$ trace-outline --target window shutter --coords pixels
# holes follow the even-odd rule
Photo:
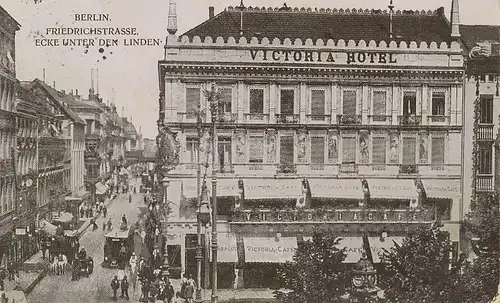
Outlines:
[[[263,113],[264,105],[263,107],[264,99],[264,93],[263,89],[251,89],[250,92],[250,113]]]
[[[342,145],[343,153],[343,157],[342,162],[345,163],[355,163],[356,159],[356,138],[352,138],[348,137],[349,138],[343,138],[343,147]]]
[[[431,164],[444,164],[444,154],[445,142],[444,138],[432,138],[432,153]]]
[[[493,123],[493,96],[491,95],[481,95],[480,98],[481,103],[479,104],[481,105],[480,110],[480,123],[485,123],[489,124]]]
[[[416,142],[415,138],[409,137],[405,138],[403,138],[403,164],[411,165],[415,164],[416,152]]]
[[[224,88],[220,90],[220,97],[219,101],[221,105],[220,108],[223,113],[231,113],[232,97],[232,90],[228,88]]]
[[[324,115],[325,113],[325,91],[323,90],[312,90],[311,93],[311,114],[314,115]]]
[[[281,99],[280,97],[281,104],[280,109],[281,109],[280,113],[283,114],[290,114],[290,115],[294,113],[294,90],[290,90],[289,89],[285,90],[281,90]]]
[[[386,92],[380,91],[375,91],[373,94],[373,115],[386,115]]]
[[[196,112],[198,105],[200,101],[200,96],[201,96],[199,88],[186,88],[186,113],[192,113]]]
[[[261,136],[250,136],[249,139],[249,162],[252,163],[263,163],[264,151],[264,138]]]
[[[280,163],[284,165],[291,165],[293,164],[294,148],[293,137],[291,136],[282,136],[280,139]]]
[[[311,137],[311,162],[315,164],[323,164],[325,159],[324,155],[325,149],[325,138],[323,137]]]
[[[348,90],[343,92],[343,114],[346,115],[352,115],[352,116],[356,115],[356,91],[350,91]]]
[[[372,160],[373,164],[385,164],[386,162],[386,138],[380,138],[374,137],[372,141],[373,151],[372,156]]]

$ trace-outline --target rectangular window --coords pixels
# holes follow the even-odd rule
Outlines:
[[[481,174],[492,174],[492,148],[489,146],[479,147],[478,158],[478,164],[479,162],[478,173]]]
[[[231,139],[226,137],[220,137],[219,136],[217,145],[218,149],[218,153],[219,165],[221,171],[230,171],[231,169],[232,161],[231,157],[232,153],[231,148]]]
[[[197,155],[198,143],[196,138],[187,138],[186,143],[186,152],[187,162],[192,163],[197,163]]]
[[[433,92],[432,95],[432,115],[435,116],[444,116],[445,114],[445,93],[443,92]]]
[[[325,115],[325,91],[323,90],[311,90],[311,115],[313,115],[320,116]]]
[[[403,140],[403,164],[406,165],[412,165],[416,164],[416,139],[412,137],[404,137]]]
[[[249,136],[249,162],[252,163],[263,163],[264,155],[264,137],[262,136]]]
[[[294,90],[288,89],[283,89],[282,91],[281,89],[280,102],[280,112],[281,114],[292,115],[294,114]]]
[[[481,95],[480,98],[480,118],[479,123],[490,124],[494,123],[493,122],[493,95]]]
[[[386,151],[387,147],[386,142],[386,138],[384,137],[374,137],[372,141],[372,147],[373,151],[372,154],[372,162],[373,164],[382,165],[386,163]]]
[[[198,108],[199,102],[200,104],[200,99],[201,95],[200,88],[186,88],[186,113],[190,114],[194,114]]]
[[[256,114],[260,114],[264,113],[264,90],[262,89],[250,89],[250,113]]]
[[[432,155],[431,156],[431,163],[434,167],[434,165],[438,165],[438,167],[443,167],[440,165],[444,164],[445,152],[445,138],[441,137],[434,137],[432,138],[431,151]]]
[[[386,112],[386,103],[387,93],[384,91],[374,91],[373,94],[373,115],[376,116],[384,116],[385,118]]]
[[[416,115],[416,92],[404,92],[403,97],[403,115]]]
[[[343,115],[354,116],[356,115],[356,101],[357,97],[356,96],[357,92],[353,90],[346,90],[344,91],[343,92],[343,101],[342,99],[343,105],[343,112],[342,110]]]
[[[223,88],[219,90],[220,95],[219,104],[219,108],[221,113],[231,113],[232,105],[232,92],[231,88]]]
[[[325,160],[325,138],[323,137],[311,137],[311,163],[316,164],[324,164]]]
[[[280,137],[280,164],[285,165],[293,165],[294,161],[294,140],[293,136],[284,136]]]
[[[342,145],[343,152],[342,153],[342,163],[355,163],[356,159],[356,138],[352,137],[345,137],[341,140],[343,140]]]

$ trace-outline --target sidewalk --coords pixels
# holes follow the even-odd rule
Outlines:
[[[42,255],[41,251],[39,251],[29,259],[23,263],[21,268],[19,271],[19,284],[26,294],[29,294],[40,281],[46,275],[48,271],[48,263],[47,259],[42,259]],[[80,221],[84,221],[80,228],[75,232],[79,239],[90,226],[90,221],[93,219],[91,218],[86,218]],[[16,285],[16,282],[5,279],[5,291],[8,292],[13,290]],[[108,198],[104,203],[107,208],[113,200]],[[95,219],[100,217],[101,213],[97,213],[93,218]]]

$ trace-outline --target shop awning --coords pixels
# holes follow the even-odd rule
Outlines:
[[[361,181],[358,179],[308,179],[312,197],[321,198],[328,198],[351,199],[364,199],[364,194],[362,188]]]
[[[294,199],[298,198],[302,196],[302,179],[246,179],[243,181],[244,187],[244,191],[245,199],[255,200],[274,199]]]
[[[453,199],[461,197],[461,187],[460,180],[432,179],[421,180],[424,187],[426,195],[429,199],[430,198]]]
[[[107,186],[99,182],[95,184],[96,188],[96,194],[99,195],[104,195],[108,189],[109,188],[105,187]]]
[[[41,219],[43,220],[40,220],[39,225],[42,230],[48,234],[53,236],[56,235],[57,227],[46,220],[45,219]]]
[[[238,263],[237,246],[236,238],[234,234],[225,233],[221,233],[217,235],[218,246],[217,255],[218,262],[227,263]]]
[[[382,255],[383,255],[384,249],[389,251],[394,245],[395,242],[399,245],[403,242],[404,238],[402,237],[388,237],[383,240],[379,237],[368,237],[369,243],[370,243],[370,247],[374,263],[380,263]]]
[[[61,212],[59,216],[53,219],[53,221],[62,222],[62,223],[69,222],[73,219],[73,215],[71,213],[65,212]]]
[[[345,248],[346,257],[344,261],[344,263],[355,263],[359,261],[362,256],[362,252],[364,252],[363,243],[363,241],[361,237],[342,237],[339,242],[337,246],[338,249],[342,249]]]
[[[297,248],[297,237],[282,237],[278,238],[272,237],[244,237],[245,262],[250,263],[284,263],[288,261],[293,262],[293,256]]]
[[[417,199],[418,197],[417,189],[415,183],[413,179],[372,179],[367,181],[368,183],[371,198],[386,199]]]
[[[217,179],[217,197],[230,197],[239,196],[238,183],[238,179]],[[197,198],[197,179],[186,179],[182,181],[182,193],[183,197],[187,199],[192,198]],[[207,183],[208,192],[211,193],[211,183],[209,179]]]

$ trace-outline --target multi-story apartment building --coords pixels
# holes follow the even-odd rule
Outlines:
[[[209,177],[214,169],[218,174],[217,192],[218,204],[219,287],[258,287],[271,285],[275,272],[273,264],[292,260],[293,253],[299,242],[319,230],[333,230],[343,237],[340,245],[347,248],[346,262],[358,262],[362,247],[368,247],[374,263],[381,262],[377,252],[399,240],[409,231],[437,220],[442,221],[457,251],[462,207],[461,184],[461,152],[463,117],[463,59],[458,22],[458,5],[454,0],[450,23],[444,15],[443,8],[432,11],[403,11],[315,9],[231,7],[215,16],[210,8],[209,20],[177,37],[175,4],[172,0],[164,60],[159,61],[160,117],[176,136],[180,146],[179,165],[172,171],[168,197],[177,206],[163,227],[169,238],[168,249],[180,251],[179,257],[170,263],[195,276],[197,165],[206,161],[211,114],[204,92],[215,84],[219,98],[215,144],[216,166],[202,171]],[[197,116],[199,106],[204,134],[198,144]],[[197,148],[202,150],[202,160],[197,157]]]
[[[0,259],[4,264],[8,258],[10,258],[9,254],[15,221],[17,218],[15,201],[16,197],[15,173],[14,169],[15,163],[15,155],[14,151],[16,146],[15,131],[15,116],[13,112],[15,107],[14,102],[18,80],[16,79],[15,58],[15,34],[20,28],[20,24],[6,11],[0,5]]]
[[[464,159],[470,159],[474,161],[464,161],[464,186],[463,193],[465,202],[474,201],[478,195],[494,192],[495,185],[500,183],[499,171],[494,169],[500,160],[495,153],[495,142],[498,138],[500,119],[500,26],[474,25],[460,25],[466,60],[465,99],[465,113],[466,117],[464,131],[464,141],[470,144],[464,144]],[[474,209],[470,203],[464,203],[464,213]]]

